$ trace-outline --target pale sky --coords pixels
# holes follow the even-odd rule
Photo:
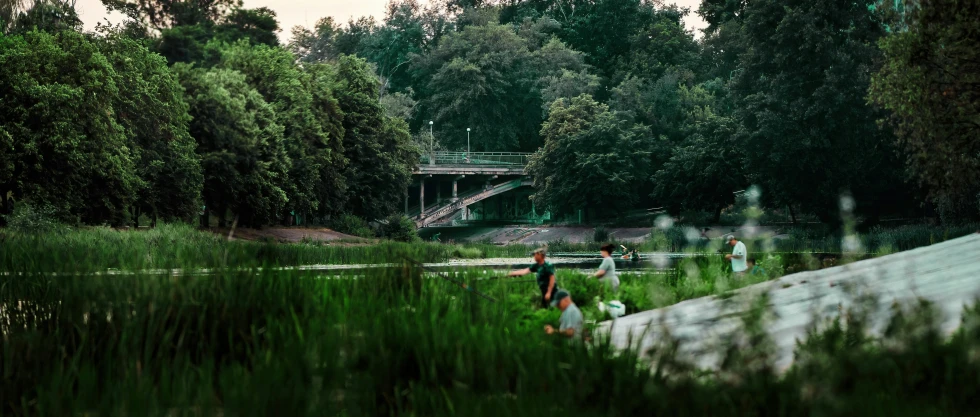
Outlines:
[[[385,7],[389,0],[244,0],[244,8],[268,7],[276,12],[282,31],[279,35],[284,41],[289,37],[291,28],[297,25],[308,27],[312,27],[318,19],[331,15],[337,23],[345,23],[351,18],[372,15],[379,21],[384,17]],[[100,0],[77,0],[76,9],[85,25],[85,30],[93,30],[97,24],[107,17],[115,24],[123,19],[117,12],[110,17]],[[685,20],[686,27],[698,30],[703,29],[706,25],[694,12],[701,0],[666,0],[665,3],[673,3],[690,8],[692,12]],[[419,0],[422,5],[426,4],[429,0]],[[700,33],[696,30],[695,36],[700,38]]]

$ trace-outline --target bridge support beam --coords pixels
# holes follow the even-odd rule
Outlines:
[[[465,178],[465,175],[461,175],[453,178],[452,183],[452,197],[451,201],[454,202],[458,201],[458,180]]]
[[[421,218],[425,211],[424,201],[425,185],[425,179],[424,177],[420,179],[420,218]]]

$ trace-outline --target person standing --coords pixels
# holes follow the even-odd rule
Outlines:
[[[573,302],[569,293],[564,290],[558,290],[555,295],[551,305],[559,308],[562,312],[559,321],[559,327],[557,331],[550,325],[546,325],[544,329],[547,335],[557,334],[578,341],[583,340],[584,317],[581,311]]]
[[[747,252],[746,247],[743,242],[737,240],[734,235],[728,235],[726,239],[733,248],[733,253],[726,255],[726,260],[730,260],[731,262],[733,273],[738,277],[744,276],[747,269]]]
[[[542,296],[542,306],[547,309],[554,293],[558,288],[556,284],[555,269],[553,265],[545,260],[547,251],[543,248],[538,248],[533,253],[534,264],[526,268],[510,272],[507,277],[523,276],[532,273],[537,273],[536,280]]]
[[[600,253],[603,258],[597,272],[593,275],[602,282],[603,282],[611,288],[613,292],[617,292],[620,284],[620,282],[617,274],[614,260],[611,255],[615,247],[611,244],[606,244],[601,247]]]

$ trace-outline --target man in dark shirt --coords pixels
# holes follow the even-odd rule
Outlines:
[[[545,261],[546,251],[544,248],[539,248],[533,252],[534,263],[527,268],[510,272],[509,277],[521,276],[533,273],[537,274],[536,280],[542,295],[542,307],[548,308],[553,295],[558,289],[555,278],[555,267],[550,263]]]

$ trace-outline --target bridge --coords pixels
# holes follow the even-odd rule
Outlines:
[[[454,221],[509,219],[521,218],[521,213],[531,213],[530,217],[536,216],[533,204],[528,198],[529,192],[521,193],[514,190],[526,189],[532,184],[524,172],[531,154],[525,153],[491,152],[476,153],[450,152],[436,152],[420,156],[420,163],[413,173],[414,180],[410,188],[418,188],[418,205],[410,207],[409,188],[405,193],[405,214],[413,219],[418,227],[450,223]],[[450,196],[444,199],[442,193],[446,188]],[[430,192],[427,196],[426,187]]]

